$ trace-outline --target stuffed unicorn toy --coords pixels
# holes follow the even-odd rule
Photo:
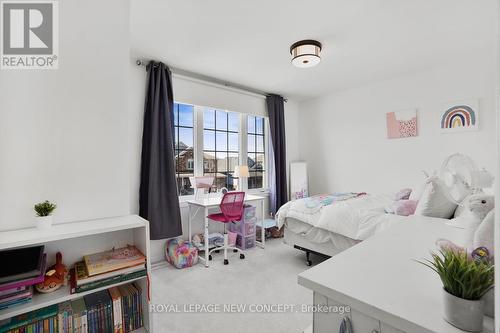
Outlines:
[[[459,251],[468,250],[469,254],[473,250],[479,247],[484,247],[488,249],[490,256],[494,255],[494,196],[482,193],[479,193],[468,196],[457,209],[454,220],[461,220],[466,221],[466,239],[463,247],[459,246],[448,240],[444,239],[439,239],[436,243],[438,247]]]

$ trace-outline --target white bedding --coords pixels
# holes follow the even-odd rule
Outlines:
[[[355,240],[364,240],[378,232],[384,230],[392,225],[406,220],[406,217],[385,213],[385,207],[390,206],[393,201],[393,195],[368,195],[370,194],[342,201],[338,201],[315,210],[307,209],[303,199],[292,201],[282,206],[277,213],[278,226],[281,228],[288,217],[293,218],[308,224],[314,227],[336,233]]]

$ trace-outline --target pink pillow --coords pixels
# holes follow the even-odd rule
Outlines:
[[[396,193],[394,200],[397,201],[401,200],[405,200],[409,199],[410,195],[411,195],[412,189],[408,188],[405,188]]]
[[[394,203],[392,208],[393,208],[394,213],[397,215],[406,216],[413,215],[415,212],[418,201],[412,200],[399,200]]]

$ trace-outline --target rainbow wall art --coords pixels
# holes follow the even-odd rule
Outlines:
[[[455,103],[451,106],[446,107],[444,112],[441,117],[441,121],[440,125],[442,132],[452,132],[469,131],[478,130],[478,120],[477,101],[473,102],[465,103]]]

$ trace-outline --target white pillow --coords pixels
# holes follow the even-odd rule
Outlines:
[[[463,199],[460,205],[458,205],[454,213],[454,218],[458,218],[462,217],[468,219],[473,218],[473,214],[470,210],[469,203],[470,195]]]
[[[424,183],[417,185],[412,188],[412,192],[410,193],[409,200],[419,201],[426,186],[427,185],[425,181]]]
[[[421,196],[415,211],[415,215],[420,215],[432,217],[448,219],[452,217],[457,207],[457,204],[451,201],[446,194],[446,189],[440,182],[438,179],[429,179]]]

